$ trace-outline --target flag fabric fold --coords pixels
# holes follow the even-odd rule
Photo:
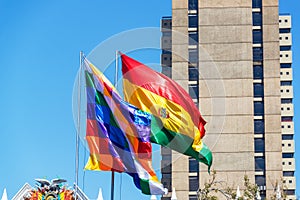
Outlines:
[[[202,142],[205,132],[204,126],[206,122],[202,117],[198,109],[189,94],[177,83],[163,74],[155,71],[143,64],[121,53],[122,62],[123,84],[123,89],[125,100],[134,105],[140,109],[153,115],[151,125],[151,142],[153,142],[170,148],[178,152],[192,157],[206,164],[210,168],[212,161],[212,154],[208,147]]]
[[[92,64],[85,58],[83,58],[83,65],[85,76],[86,85],[87,105],[86,137],[90,152],[90,156],[86,165],[85,169],[90,170],[97,170],[108,171],[125,172],[132,177],[135,185],[145,194],[164,194],[165,190],[159,181],[152,167],[152,149],[150,141],[150,135],[151,115],[138,109],[138,108],[123,101],[117,91],[107,78]]]

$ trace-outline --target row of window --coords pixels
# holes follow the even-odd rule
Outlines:
[[[260,65],[254,65],[253,70],[253,78],[256,79],[263,79],[263,67]],[[281,84],[288,85],[292,85],[292,82],[290,81],[282,81],[280,82],[285,82]],[[284,73],[285,72],[280,72],[280,75],[290,75],[290,73],[291,72],[287,71]]]
[[[254,134],[264,134],[265,130],[264,123],[264,119],[254,119]],[[265,142],[264,138],[254,138],[254,149],[256,153],[261,153],[265,151]],[[254,101],[254,116],[264,116],[264,101]],[[261,62],[263,59],[263,47],[253,47],[253,62]],[[259,97],[263,98],[264,94],[264,89],[262,83],[253,83],[253,89],[254,97]],[[253,78],[263,80],[263,65],[253,65]],[[265,157],[255,157],[255,171],[265,171]],[[252,20],[253,26],[262,26],[262,12],[252,12]],[[262,30],[261,29],[257,30],[253,30],[252,36],[253,38],[253,44],[261,44],[263,39]],[[266,179],[263,175],[261,176],[255,176],[255,182],[258,186],[265,187],[266,183]],[[252,0],[252,8],[262,8],[262,0]],[[261,196],[264,200],[265,194],[263,189],[261,189]]]
[[[198,64],[198,49],[189,49],[189,66],[188,71],[189,81],[198,81],[199,77]],[[196,173],[197,173],[197,176],[190,176],[189,179],[189,191],[198,191],[199,187],[199,163],[196,159],[192,158],[189,158],[189,172]],[[199,85],[197,84],[193,84],[189,85],[189,93],[192,99],[198,99],[199,97]],[[189,45],[197,45],[198,43],[198,32],[189,32]],[[189,16],[189,27],[193,28],[194,27],[198,27],[198,16],[196,15],[191,15],[193,16]],[[189,8],[190,10],[194,10],[198,8],[198,0],[189,0]],[[189,200],[196,200],[198,199],[197,195],[189,195]],[[195,102],[196,106],[198,106],[198,102]]]

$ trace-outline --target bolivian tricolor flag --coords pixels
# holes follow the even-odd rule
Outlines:
[[[178,84],[166,76],[153,70],[141,63],[121,53],[122,63],[123,83],[125,100],[141,109],[142,110],[153,114],[153,117],[151,125],[151,142],[157,143],[194,158],[201,162],[205,163],[210,168],[212,161],[212,156],[211,152],[201,139],[205,134],[205,130],[204,126],[206,122],[202,117],[189,94]]]

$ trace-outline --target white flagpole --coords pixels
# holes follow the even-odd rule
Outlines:
[[[81,98],[81,77],[82,69],[83,53],[84,52],[80,51],[80,66],[79,71],[78,88],[78,107],[77,124],[76,142],[76,154],[75,171],[75,186],[76,184],[75,191],[75,199],[77,199],[78,187],[78,178],[79,160],[79,143],[80,125],[80,116]]]
[[[114,85],[117,90],[118,76],[118,53],[120,52],[116,51],[115,56],[115,79],[114,83],[115,81]],[[116,172],[112,171],[111,182],[111,200],[114,200],[114,185],[115,173]]]

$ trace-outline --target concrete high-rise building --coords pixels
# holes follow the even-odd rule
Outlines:
[[[172,17],[164,17],[161,24],[163,36],[162,41],[162,71],[188,91],[207,122],[204,142],[210,147],[213,153],[214,161],[212,168],[217,171],[217,181],[225,181],[229,187],[239,187],[243,190],[243,179],[246,174],[252,182],[259,186],[262,199],[273,194],[278,184],[285,184],[286,199],[296,199],[295,192],[295,179],[294,175],[295,167],[294,150],[293,105],[291,35],[291,16],[279,16],[278,9],[278,0],[254,0],[250,1],[236,0],[217,1],[197,0],[172,0]],[[179,154],[162,147],[162,182],[170,191],[175,187],[178,199],[187,200],[197,200],[197,191],[209,178],[206,166],[198,163],[193,159]],[[170,193],[161,199],[166,200],[171,198]]]

